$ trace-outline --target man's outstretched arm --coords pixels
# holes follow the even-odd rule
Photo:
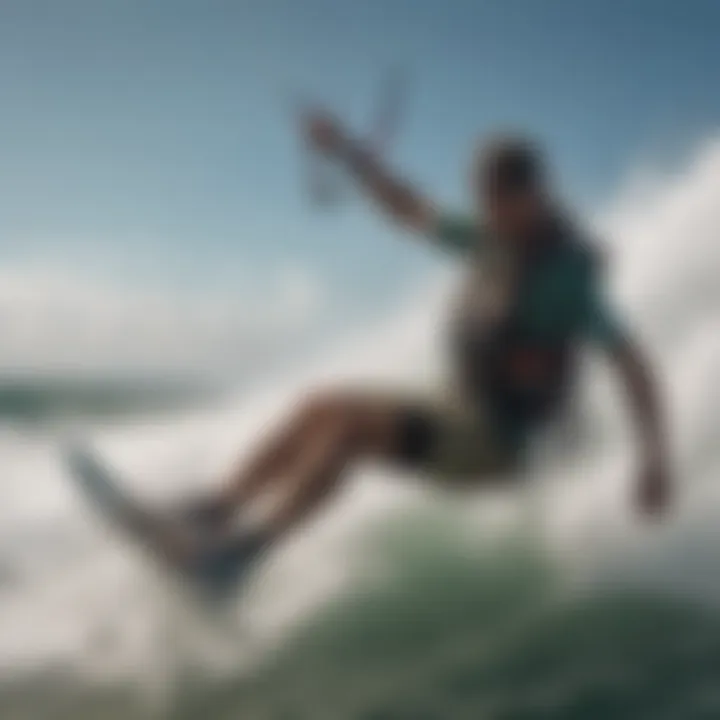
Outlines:
[[[362,144],[345,131],[336,120],[327,114],[315,113],[306,118],[306,131],[309,140],[316,150],[333,158],[345,166],[365,191],[385,213],[408,228],[426,234],[434,234],[439,224],[438,212],[433,204],[409,184],[394,176],[384,168],[380,160],[363,148]]]

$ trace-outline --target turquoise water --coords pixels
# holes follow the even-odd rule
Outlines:
[[[720,658],[720,616],[699,608],[651,594],[626,591],[572,591],[523,541],[477,556],[454,552],[450,541],[412,549],[387,546],[385,550],[403,561],[391,578],[356,588],[324,603],[283,639],[282,645],[260,661],[251,674],[214,682],[187,677],[162,712],[151,712],[131,687],[119,685],[101,690],[60,676],[30,679],[1,693],[5,718],[133,718],[150,717],[267,720],[317,720],[333,718],[352,720],[430,720],[470,718],[514,719],[561,718],[584,720],[609,718],[686,720],[720,717],[720,696],[716,681]]]
[[[102,378],[92,379],[53,377],[0,377],[0,421],[43,423],[59,419],[65,420],[73,416],[82,418],[130,415],[142,412],[177,410],[213,399],[218,395],[217,389],[197,382],[170,381],[159,379],[125,379],[109,380]]]

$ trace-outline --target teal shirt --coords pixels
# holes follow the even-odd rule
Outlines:
[[[553,255],[551,262],[544,263],[531,273],[521,289],[517,298],[516,314],[522,327],[535,337],[552,339],[556,338],[586,340],[611,350],[623,341],[625,333],[620,322],[608,305],[603,289],[599,263],[591,247],[579,242],[569,244]],[[447,216],[440,219],[434,238],[441,247],[457,254],[475,258],[481,263],[491,241],[480,226],[467,218]]]
[[[541,261],[533,264],[523,276],[523,281],[513,292],[512,314],[514,325],[529,344],[560,343],[580,344],[587,341],[611,351],[623,342],[626,335],[622,325],[607,303],[602,287],[601,265],[593,248],[580,240],[563,242]],[[443,217],[439,223],[433,238],[440,247],[478,263],[492,259],[496,247],[492,238],[476,223],[465,218]],[[502,421],[507,439],[514,445],[521,447],[533,425],[521,417],[509,417]]]

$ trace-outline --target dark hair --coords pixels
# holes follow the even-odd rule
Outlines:
[[[540,190],[544,185],[546,178],[545,164],[542,152],[531,140],[516,136],[503,136],[495,138],[483,145],[479,153],[477,170],[479,179],[485,189],[496,194],[505,195]]]

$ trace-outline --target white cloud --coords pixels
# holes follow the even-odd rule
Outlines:
[[[214,290],[201,294],[134,286],[128,279],[100,278],[82,270],[59,265],[27,264],[0,267],[0,372],[36,372],[187,373],[228,372],[262,361],[263,355],[296,343],[322,322],[325,305],[325,290],[320,281],[303,267],[291,266],[240,278],[234,290]]]

